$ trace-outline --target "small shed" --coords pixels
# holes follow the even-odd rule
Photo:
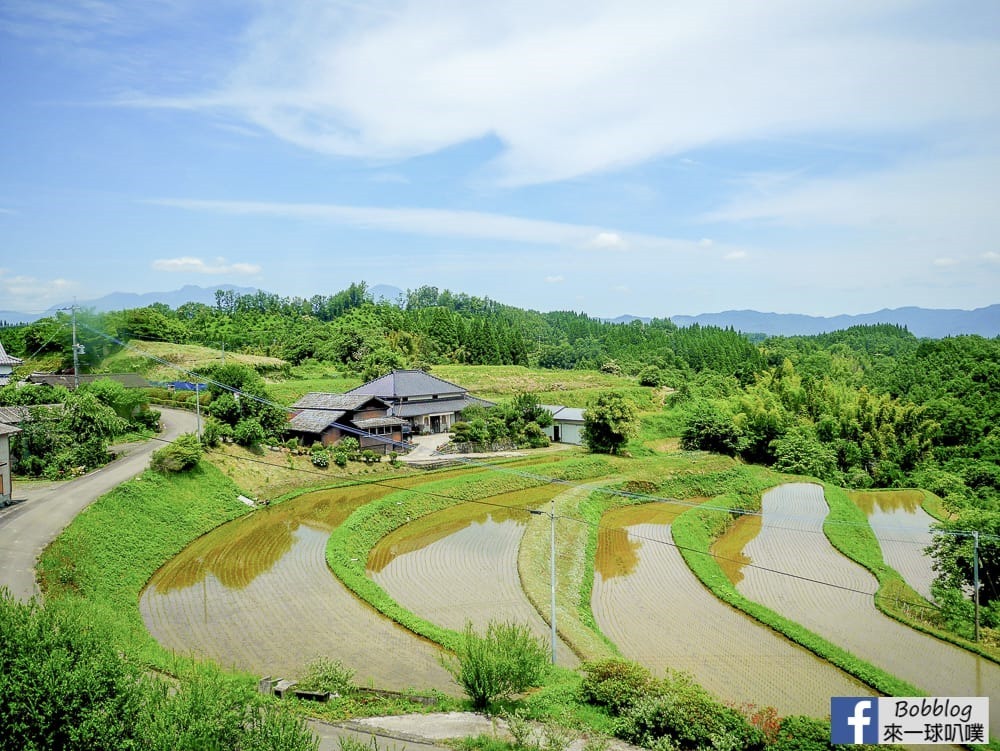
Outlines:
[[[539,405],[553,415],[553,425],[543,428],[551,441],[577,445],[584,445],[582,434],[585,409],[568,407],[560,405]]]
[[[10,460],[10,436],[19,432],[20,428],[4,423],[0,423],[0,505],[5,505],[11,501],[12,493],[12,482]]]

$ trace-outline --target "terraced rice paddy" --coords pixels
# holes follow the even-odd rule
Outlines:
[[[755,565],[744,568],[738,590],[749,598],[759,602],[934,696],[1000,696],[1000,666],[994,663],[905,626],[881,614],[872,603],[877,582],[867,571],[843,556],[831,546],[822,532],[822,523],[828,511],[821,487],[810,484],[789,484],[771,490],[763,496],[763,521],[760,533],[743,550]],[[1000,729],[1000,702],[991,701],[990,726]],[[795,577],[763,570],[758,565],[790,574]]]
[[[592,609],[599,627],[625,655],[661,674],[668,668],[690,671],[698,682],[726,701],[774,706],[782,714],[827,715],[830,697],[838,695],[871,695],[871,691],[846,674],[716,599],[693,575],[672,543],[670,523],[690,506],[656,503],[613,510],[603,516],[596,557]]]
[[[155,574],[140,599],[140,609],[148,630],[164,646],[177,653],[213,659],[222,665],[262,675],[297,676],[307,662],[322,655],[337,659],[354,669],[357,681],[394,689],[433,688],[456,694],[458,689],[437,660],[438,649],[375,612],[356,598],[330,573],[324,557],[328,534],[356,508],[392,491],[388,488],[369,485],[313,493],[229,523],[199,539]]]
[[[899,491],[853,492],[847,493],[852,501],[866,513],[869,522],[880,544],[885,562],[896,570],[913,589],[927,599],[931,600],[930,586],[936,576],[932,566],[933,560],[924,551],[932,541],[931,526],[936,520],[921,508],[923,493],[917,490],[901,490]]]
[[[381,540],[372,551],[368,564],[369,576],[400,604],[430,622],[460,631],[468,620],[480,630],[491,620],[523,622],[548,645],[550,637],[549,627],[528,600],[521,586],[517,566],[518,549],[529,517],[526,508],[544,502],[562,490],[561,486],[550,485],[490,498],[491,507],[473,503],[460,505],[421,518],[398,529]],[[557,646],[557,661],[563,666],[576,666],[579,661],[569,648],[561,642]]]

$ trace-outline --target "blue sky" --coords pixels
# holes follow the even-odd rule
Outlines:
[[[961,2],[819,0],[572,2],[436,2],[212,0],[2,0],[0,12],[0,310],[35,312],[75,298],[176,289],[185,284],[254,286],[283,295],[331,294],[358,280],[410,288],[428,284],[536,309],[665,316],[741,309],[829,315],[911,305],[968,309],[1000,302],[1000,5],[993,0]]]

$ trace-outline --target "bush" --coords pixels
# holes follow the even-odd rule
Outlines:
[[[753,751],[762,751],[766,745],[763,732],[750,724],[734,709],[721,705],[704,689],[685,674],[671,674],[659,685],[655,694],[640,698],[628,708],[615,724],[616,735],[629,742],[649,747],[665,742],[685,748],[723,746]]]
[[[311,461],[314,467],[325,468],[329,467],[330,461],[330,454],[326,451],[313,451],[311,454]]]
[[[343,468],[347,466],[348,461],[348,457],[345,451],[338,450],[333,451],[333,460],[337,467]]]
[[[361,452],[360,459],[366,464],[371,464],[380,462],[382,456],[370,449],[366,449]]]
[[[467,622],[456,656],[443,659],[442,663],[468,695],[476,709],[484,709],[498,699],[507,698],[539,683],[547,664],[548,654],[541,641],[533,636],[527,626],[510,622],[502,623],[491,620],[484,635],[477,634],[471,623]]]
[[[298,683],[298,687],[302,690],[337,694],[342,696],[351,692],[354,688],[353,679],[355,671],[345,666],[338,660],[333,660],[327,657],[320,657],[308,664],[306,674]]]
[[[357,459],[360,449],[360,445],[357,439],[349,436],[339,439],[335,447],[340,451],[341,451],[351,460]]]
[[[219,445],[223,434],[223,427],[229,428],[224,426],[212,418],[207,418],[203,421],[201,438],[202,444],[206,447],[215,447]]]
[[[163,473],[187,471],[197,465],[202,455],[202,444],[195,433],[187,433],[179,436],[170,444],[152,454],[150,465],[151,469]]]
[[[607,707],[614,715],[619,715],[639,699],[647,694],[654,683],[654,678],[648,669],[634,662],[616,658],[596,662],[586,663],[583,667],[585,674],[581,687],[581,695],[584,701]]]
[[[260,445],[265,439],[265,432],[260,423],[254,418],[246,418],[239,421],[233,429],[233,437],[236,442],[241,445],[250,447]]]
[[[830,726],[828,722],[805,716],[789,716],[782,720],[775,740],[769,747],[769,751],[823,751],[838,748],[830,743]]]
[[[644,368],[639,374],[639,381],[640,385],[650,387],[661,387],[665,382],[664,372],[655,366],[651,365]]]

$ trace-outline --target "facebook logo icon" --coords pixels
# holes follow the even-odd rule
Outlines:
[[[831,744],[877,744],[879,740],[878,707],[878,700],[874,698],[844,697],[832,697],[831,702]]]

